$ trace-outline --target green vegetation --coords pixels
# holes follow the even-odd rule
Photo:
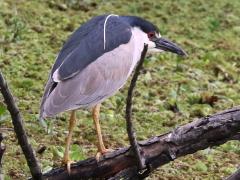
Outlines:
[[[0,0],[0,68],[8,82],[24,118],[26,127],[31,143],[35,149],[45,145],[47,149],[41,154],[37,155],[44,171],[60,165],[62,156],[69,115],[65,112],[56,118],[47,121],[50,125],[48,134],[41,128],[37,121],[40,100],[49,71],[61,46],[74,29],[93,16],[108,13],[135,15],[141,16],[157,24],[162,35],[180,44],[189,54],[188,59],[182,59],[169,53],[148,57],[144,65],[144,70],[139,79],[135,96],[134,113],[138,136],[140,140],[166,132],[197,117],[201,117],[240,104],[240,85],[239,81],[240,65],[240,0],[181,0],[177,1],[173,0],[166,1],[150,0],[133,1],[125,0],[114,1],[86,0],[82,1],[72,0],[45,1],[41,0]],[[230,142],[217,148],[207,149],[194,154],[186,156],[160,168],[148,179],[219,179],[232,173],[239,166],[240,145],[236,142]],[[125,128],[124,111],[127,85],[120,92],[103,103],[101,114],[102,126],[105,141],[108,147],[115,148],[128,145],[127,134]],[[26,179],[30,174],[20,148],[17,143],[14,133],[6,128],[12,128],[10,117],[4,108],[3,101],[0,96],[0,128],[5,128],[4,133],[6,137],[5,143],[7,147],[4,159],[4,168],[7,179]],[[90,112],[81,110],[77,113],[78,123],[74,133],[74,145],[72,149],[72,156],[76,161],[90,156],[94,156],[96,152],[96,139]]]

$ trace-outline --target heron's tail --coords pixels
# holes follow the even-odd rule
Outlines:
[[[47,98],[52,91],[56,86],[57,83],[52,80],[51,76],[50,74],[47,82],[45,86],[44,93],[41,100],[40,106],[40,110],[39,115],[40,113],[39,118],[45,119],[43,118],[45,118],[44,113],[44,105],[46,101]]]

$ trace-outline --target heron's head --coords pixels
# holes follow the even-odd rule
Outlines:
[[[162,52],[166,51],[171,52],[177,54],[181,56],[185,56],[187,55],[186,52],[177,45],[169,40],[162,37],[161,37],[160,33],[158,29],[155,25],[148,21],[139,17],[133,16],[122,16],[132,27],[134,31],[136,31],[144,42],[146,44],[148,44],[148,51],[151,52]]]

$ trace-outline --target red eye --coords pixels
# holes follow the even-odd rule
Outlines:
[[[149,32],[148,34],[148,38],[153,38],[155,35],[155,33],[153,32]]]

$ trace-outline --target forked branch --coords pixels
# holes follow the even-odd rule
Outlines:
[[[146,162],[151,169],[151,173],[155,169],[179,157],[187,155],[212,146],[218,146],[230,140],[240,140],[240,107],[236,107],[204,118],[198,119],[188,124],[179,127],[168,133],[158,136],[153,137],[139,144],[144,152],[146,158]],[[136,162],[134,157],[130,152],[128,147],[125,147],[108,154],[101,160],[97,163],[94,157],[86,160],[73,164],[71,168],[71,175],[68,175],[66,167],[56,168],[45,174],[43,176],[49,180],[78,179],[100,178],[109,179],[139,179],[138,174],[137,162]]]

